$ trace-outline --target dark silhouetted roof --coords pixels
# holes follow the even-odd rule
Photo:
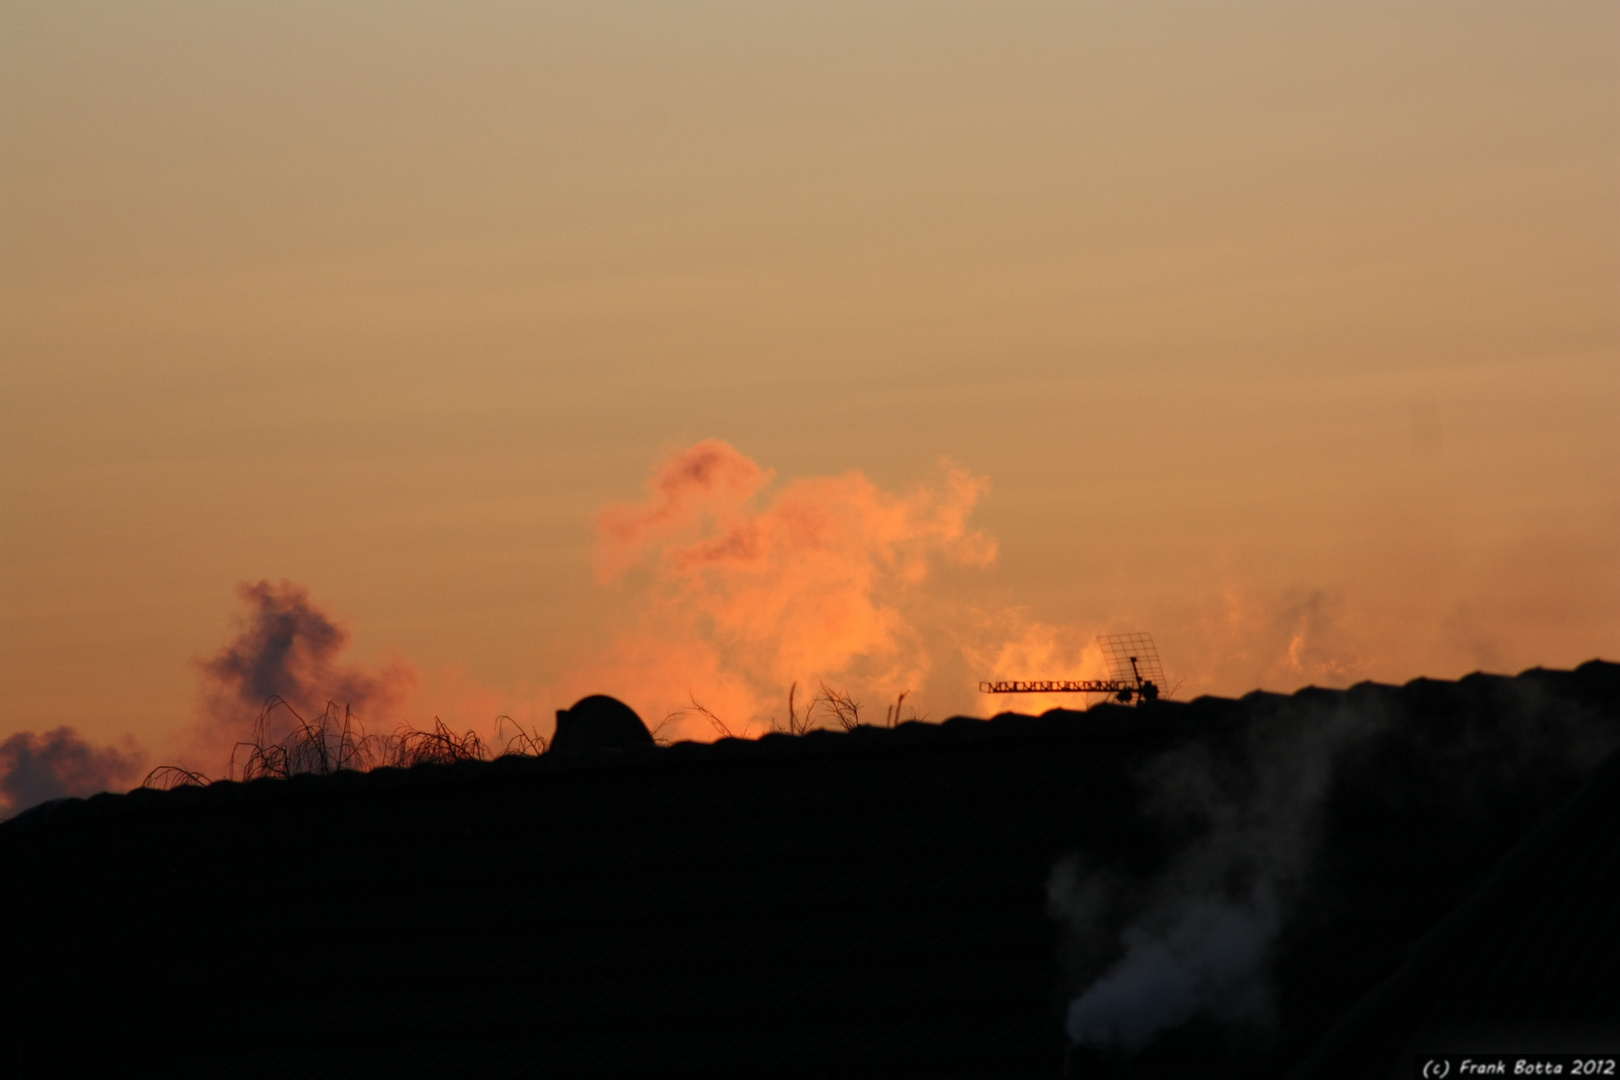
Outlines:
[[[1054,863],[1072,851],[1126,874],[1151,874],[1184,839],[1142,807],[1143,766],[1178,746],[1237,754],[1255,730],[1319,722],[1327,709],[1378,709],[1391,723],[1345,759],[1323,822],[1319,865],[1277,950],[1278,1028],[1262,1041],[1233,1041],[1203,1020],[1185,1025],[1132,1057],[1073,1057],[1069,1066],[1115,1076],[1281,1076],[1307,1059],[1337,1022],[1410,962],[1409,949],[1495,874],[1502,857],[1586,783],[1595,755],[1540,769],[1522,766],[1524,737],[1571,710],[1620,737],[1620,667],[1596,662],[1568,671],[1196,701],[788,736],[272,780],[70,800],[0,828],[0,1074],[66,1076],[137,1067],[170,1075],[273,1076],[473,1075],[783,1077],[1058,1077],[1065,1071],[1064,1007],[1072,994],[1045,894]],[[1501,903],[1568,936],[1616,934],[1598,905],[1525,907],[1519,886],[1500,886]],[[1614,826],[1607,817],[1545,841],[1545,858]],[[1460,790],[1450,769],[1498,762],[1486,788]],[[1469,917],[1467,934],[1506,931],[1490,906]],[[1442,964],[1413,978],[1461,978]]]
[[[1614,753],[1600,766],[1583,788],[1548,815],[1510,850],[1466,899],[1412,946],[1401,965],[1326,1034],[1311,1057],[1292,1075],[1295,1080],[1380,1080],[1410,1077],[1412,1058],[1432,1053],[1531,1052],[1620,1052],[1620,753]]]

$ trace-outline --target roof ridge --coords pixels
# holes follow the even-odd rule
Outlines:
[[[558,752],[538,755],[502,755],[494,759],[398,766],[240,781],[223,778],[204,785],[183,785],[167,790],[142,786],[124,793],[106,792],[83,798],[52,800],[48,812],[36,805],[0,823],[0,846],[81,815],[87,803],[96,804],[96,817],[133,798],[139,804],[180,804],[196,798],[240,797],[250,789],[256,798],[271,791],[328,790],[352,785],[433,784],[458,782],[490,772],[537,769],[564,771],[650,765],[653,761],[734,760],[740,757],[862,752],[991,740],[1132,733],[1143,728],[1239,717],[1257,706],[1285,709],[1288,705],[1350,700],[1371,694],[1398,696],[1430,689],[1466,687],[1481,678],[1566,684],[1602,680],[1620,682],[1620,665],[1594,658],[1571,670],[1532,668],[1512,676],[1475,672],[1456,680],[1417,678],[1401,686],[1364,681],[1345,688],[1303,687],[1287,694],[1255,689],[1239,699],[1204,694],[1189,701],[1160,700],[1133,707],[1104,702],[1085,710],[1057,708],[1038,714],[1003,712],[987,718],[958,715],[936,722],[909,720],[892,727],[862,724],[848,730],[817,728],[799,735],[774,731],[755,738],[728,737],[705,743],[684,740],[669,746]]]

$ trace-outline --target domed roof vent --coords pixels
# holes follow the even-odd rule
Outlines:
[[[631,708],[615,698],[604,695],[590,695],[575,703],[571,708],[557,710],[556,729],[550,745],[550,751],[585,752],[606,749],[623,749],[645,745],[654,745],[654,741],[643,721]]]

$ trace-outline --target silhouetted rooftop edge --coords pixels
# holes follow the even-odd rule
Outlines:
[[[368,785],[386,786],[476,783],[482,777],[512,773],[659,767],[687,763],[749,760],[753,755],[872,753],[969,741],[1031,738],[1086,739],[1128,737],[1148,726],[1221,723],[1262,705],[1280,709],[1299,703],[1328,704],[1441,690],[1522,682],[1606,679],[1620,685],[1620,664],[1593,658],[1571,670],[1532,668],[1513,676],[1474,672],[1453,682],[1419,677],[1401,685],[1363,681],[1342,690],[1307,686],[1289,694],[1257,690],[1235,699],[1207,695],[1185,702],[1163,699],[1134,707],[1103,702],[1085,710],[1055,709],[1036,715],[1005,711],[987,719],[957,715],[940,722],[906,721],[894,727],[863,725],[849,731],[818,727],[800,736],[777,731],[754,739],[729,737],[707,742],[681,741],[663,748],[649,741],[626,747],[600,746],[536,755],[505,755],[494,760],[420,764],[409,768],[386,766],[363,772],[345,770],[325,775],[305,774],[240,782],[227,780],[166,790],[137,788],[129,792],[51,800],[0,823],[0,846],[62,822],[159,808],[204,805],[216,800],[273,798],[326,791],[354,791]]]

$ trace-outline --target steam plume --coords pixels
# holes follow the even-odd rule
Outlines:
[[[1332,783],[1335,761],[1344,747],[1382,727],[1380,712],[1339,708],[1302,722],[1251,736],[1241,776],[1233,777],[1201,747],[1186,747],[1156,760],[1148,771],[1149,813],[1199,830],[1199,835],[1136,895],[1126,895],[1120,880],[1089,874],[1073,859],[1059,865],[1049,886],[1049,904],[1091,958],[1108,955],[1108,913],[1132,912],[1118,939],[1119,956],[1069,1004],[1066,1033],[1075,1044],[1120,1045],[1134,1051],[1165,1030],[1203,1013],[1232,1025],[1266,1029],[1274,1016],[1267,964],[1288,905],[1305,880],[1321,810]]]
[[[1471,686],[1460,726],[1394,708],[1378,693],[1344,696],[1331,701],[1291,699],[1273,715],[1260,702],[1249,707],[1254,718],[1238,747],[1221,750],[1200,740],[1152,760],[1140,776],[1146,814],[1170,827],[1170,835],[1192,836],[1155,875],[1139,883],[1072,857],[1057,864],[1048,884],[1049,910],[1066,925],[1066,963],[1081,991],[1068,1005],[1067,1033],[1074,1044],[1139,1049],[1161,1033],[1202,1013],[1235,1029],[1265,1032],[1274,1017],[1270,973],[1273,950],[1290,912],[1311,882],[1325,808],[1341,773],[1353,772],[1352,791],[1377,791],[1380,748],[1396,747],[1435,780],[1428,793],[1457,821],[1471,821],[1488,802],[1526,785],[1581,774],[1612,751],[1620,734],[1603,714],[1551,698],[1532,681],[1487,679]]]

